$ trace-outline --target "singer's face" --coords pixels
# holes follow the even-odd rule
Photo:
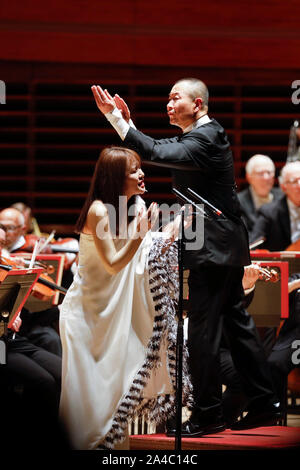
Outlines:
[[[179,127],[183,130],[195,121],[196,117],[197,109],[196,111],[197,106],[196,102],[191,97],[188,93],[188,86],[185,82],[174,85],[169,95],[169,100],[167,106],[167,111],[169,118],[170,124],[175,125]]]
[[[129,200],[131,196],[144,194],[145,191],[144,174],[142,170],[138,161],[134,159],[128,161],[125,183],[125,187],[124,192]]]

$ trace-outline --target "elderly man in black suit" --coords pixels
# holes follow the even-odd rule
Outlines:
[[[273,251],[283,251],[290,245],[296,242],[300,239],[300,161],[294,161],[286,164],[282,169],[279,181],[284,195],[278,200],[264,206],[259,210],[257,220],[254,226],[250,238],[251,243],[264,236],[266,242],[260,247]]]
[[[282,191],[278,188],[274,188],[275,165],[269,156],[258,154],[254,155],[247,161],[245,169],[246,175],[246,179],[249,184],[247,188],[238,193],[238,197],[242,211],[242,218],[250,234],[257,217],[257,210],[263,205],[279,199],[282,195]]]
[[[243,308],[243,292],[242,281],[244,266],[250,264],[247,232],[240,216],[240,208],[235,189],[233,159],[226,133],[217,121],[208,116],[208,91],[206,85],[200,80],[192,78],[179,80],[171,89],[167,106],[170,123],[181,128],[182,134],[173,138],[156,140],[135,129],[131,120],[128,108],[122,99],[116,95],[113,99],[108,92],[99,86],[93,86],[92,90],[98,107],[116,129],[125,145],[133,148],[145,159],[167,164],[171,168],[174,186],[184,192],[189,186],[222,212],[223,216],[213,216],[204,222],[204,238],[202,248],[185,250],[184,266],[190,270],[189,283],[189,318],[188,341],[190,369],[194,392],[194,407],[190,419],[183,425],[182,436],[197,437],[205,434],[219,432],[225,429],[221,403],[222,397],[219,363],[219,347],[224,323],[229,331],[233,354],[251,402],[248,415],[239,425],[241,428],[269,423],[278,417],[278,404],[272,388],[271,376],[266,364],[262,347],[258,340],[252,319]]]

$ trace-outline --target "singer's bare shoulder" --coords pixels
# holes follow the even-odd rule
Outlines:
[[[106,207],[102,201],[98,200],[95,200],[91,205],[88,212],[85,226],[84,231],[88,233],[93,233],[98,223],[102,220],[104,221],[105,225],[108,225],[108,212]]]
[[[91,215],[92,217],[96,216],[99,217],[103,217],[107,216],[108,213],[107,208],[104,203],[100,200],[95,200],[90,207],[89,212],[88,210],[88,215]]]
[[[85,224],[83,229],[83,233],[88,234],[93,234],[99,221],[104,220],[104,224],[108,226],[108,212],[106,207],[102,201],[98,200],[95,200],[91,205],[88,211]]]

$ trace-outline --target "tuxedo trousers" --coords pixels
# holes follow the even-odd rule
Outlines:
[[[244,307],[244,293],[242,285],[243,267],[219,266],[215,265],[203,266],[190,270],[189,279],[188,345],[189,355],[189,363],[194,399],[193,419],[202,423],[218,421],[223,419],[222,408],[222,388],[220,366],[220,345],[223,328],[225,328],[235,366],[240,375],[245,393],[251,402],[249,408],[258,409],[265,405],[278,401],[274,394],[271,374],[261,342],[253,320]]]
[[[5,446],[17,445],[18,450],[34,447],[37,449],[41,448],[60,447],[63,435],[58,420],[58,412],[61,384],[61,357],[31,343],[28,339],[17,334],[15,339],[7,339],[7,364],[0,366],[0,396],[3,403],[1,417],[5,423],[6,437]],[[16,445],[14,439],[19,439]]]

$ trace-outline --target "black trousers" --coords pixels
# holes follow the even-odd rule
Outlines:
[[[227,423],[232,423],[248,405],[248,399],[244,392],[240,376],[236,369],[232,359],[231,353],[228,348],[221,348],[221,369],[222,383],[227,386],[223,396],[223,401],[222,401],[224,417]],[[293,351],[290,345],[285,348],[278,349],[274,348],[269,355],[265,348],[268,357],[267,361],[270,367],[275,391],[281,403],[284,404],[285,398],[285,388],[288,374],[297,366],[291,361]],[[265,346],[264,340],[263,345]]]
[[[25,337],[17,335],[15,339],[7,339],[7,364],[0,367],[0,390],[2,409],[1,415],[6,429],[5,436],[7,440],[6,445],[10,446],[15,440],[11,437],[18,432],[18,446],[31,447],[50,448],[53,443],[60,447],[65,445],[64,434],[58,420],[58,412],[61,384],[61,358],[56,355],[33,344]],[[16,393],[15,385],[22,385],[21,393]]]
[[[233,363],[231,353],[229,349],[223,348],[221,345],[220,354],[221,380],[222,384],[226,386],[226,390],[222,393],[222,408],[224,420],[228,425],[233,424],[246,408],[248,404],[248,399],[244,392],[239,375]]]
[[[226,329],[234,363],[240,375],[244,389],[250,401],[250,408],[257,408],[278,401],[274,394],[271,376],[261,342],[256,329],[254,322],[243,306],[244,291],[242,286],[243,268],[223,266],[204,266],[195,270],[190,270],[189,283],[189,308],[188,341],[190,372],[194,390],[194,407],[192,420],[211,423],[223,419],[222,410],[222,389],[220,367],[220,343],[224,324]]]

